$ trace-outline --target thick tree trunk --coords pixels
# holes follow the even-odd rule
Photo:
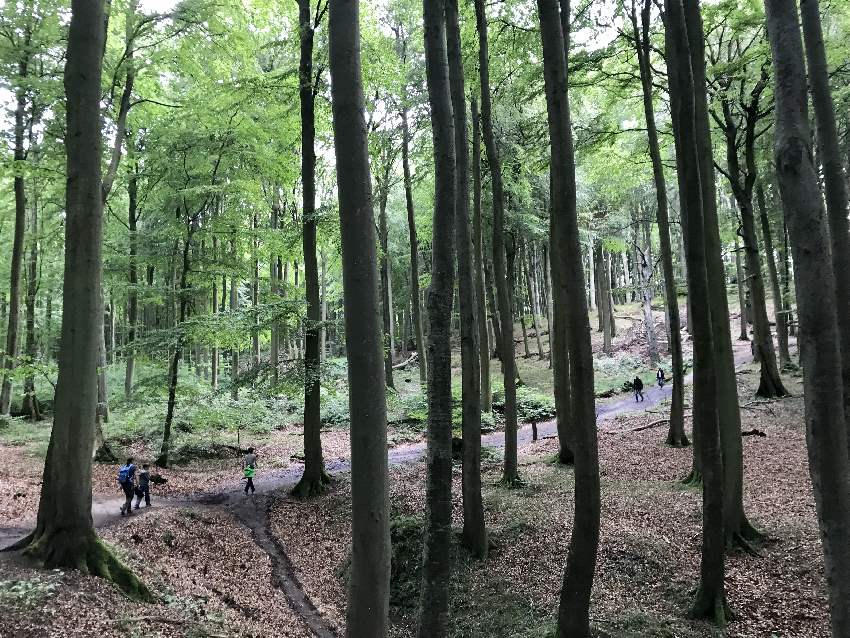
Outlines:
[[[847,432],[843,398],[842,357],[839,324],[846,320],[837,299],[834,263],[830,261],[830,245],[816,167],[813,163],[807,109],[806,77],[796,4],[793,0],[768,0],[766,4],[767,26],[775,75],[776,117],[775,159],[777,176],[794,252],[800,332],[800,347],[805,395],[805,413],[809,462],[817,508],[829,594],[832,636],[850,636],[850,460],[847,453]],[[811,21],[817,18],[817,4],[802,9],[807,35],[812,40]],[[809,65],[809,80],[817,71]]]
[[[704,236],[710,297],[710,312],[713,330],[713,345],[715,349],[715,365],[714,374],[716,379],[724,480],[723,490],[724,508],[723,524],[728,541],[745,543],[762,537],[748,521],[743,509],[743,469],[741,425],[734,358],[732,350],[726,284],[716,205],[715,181],[705,76],[704,36],[699,9],[698,0],[684,0],[684,6],[695,94],[695,109],[696,130],[700,167],[705,236]]]
[[[47,568],[74,568],[112,580],[134,597],[150,598],[148,591],[112,554],[97,538],[91,516],[91,453],[94,436],[97,383],[98,344],[102,339],[101,248],[103,217],[101,194],[101,113],[101,61],[105,38],[103,3],[98,0],[73,0],[65,72],[67,132],[66,136],[67,164],[65,238],[65,259],[61,348],[55,404],[55,417],[47,453],[35,532],[18,544]]]
[[[474,247],[473,264],[475,283],[475,299],[477,307],[477,318],[479,355],[481,410],[486,413],[492,412],[492,393],[490,375],[490,349],[487,325],[487,316],[484,271],[484,247],[482,215],[481,158],[481,134],[477,100],[473,97],[471,103],[473,138],[473,196],[474,208],[473,219]]]
[[[360,61],[359,0],[336,0],[329,5],[329,58],[334,136],[340,216],[345,304],[345,326],[351,422],[352,557],[345,634],[350,638],[386,638],[388,626],[390,559],[389,513],[387,481],[388,469],[386,447],[386,394],[382,352],[379,287],[373,210]],[[411,243],[415,250],[416,243],[413,237]]]
[[[682,0],[665,0],[666,28],[666,57],[670,62],[668,71],[683,225],[687,250],[689,294],[694,305],[710,311],[693,316],[694,365],[694,430],[699,432],[703,490],[702,550],[699,585],[691,611],[692,617],[712,619],[723,628],[728,617],[724,583],[723,468],[718,421],[718,385],[715,380],[716,349],[713,343],[714,336],[707,248],[704,240],[707,222],[704,212],[704,195],[707,189],[701,184],[702,174],[696,127],[696,79],[688,62],[693,41],[689,40]]]
[[[312,23],[310,0],[299,0],[300,63],[299,67],[300,89],[301,142],[302,222],[302,243],[304,259],[304,273],[307,307],[304,362],[305,371],[304,406],[304,473],[292,493],[302,497],[318,495],[330,480],[325,472],[321,441],[320,351],[319,330],[321,315],[316,231],[315,190],[315,97],[313,79],[313,65],[314,27]]]
[[[600,506],[600,490],[595,411],[593,364],[576,208],[576,182],[569,109],[565,37],[568,32],[560,24],[568,25],[569,3],[562,3],[560,19],[556,0],[537,0],[544,60],[544,72],[551,151],[551,239],[555,330],[556,340],[553,348],[567,350],[571,369],[573,434],[575,454],[575,509],[572,535],[560,597],[557,630],[558,637],[585,638],[590,637],[589,608],[599,538]],[[560,329],[563,319],[567,329]]]
[[[509,274],[506,270],[504,200],[501,165],[494,135],[490,89],[487,23],[484,0],[475,0],[476,24],[479,37],[479,70],[482,95],[481,115],[484,141],[490,168],[493,205],[493,251],[494,281],[496,288],[500,329],[500,352],[502,360],[505,398],[505,452],[503,472],[503,481],[509,485],[515,483],[518,477],[517,456],[516,366],[513,338],[513,321],[510,296],[508,288]]]
[[[785,368],[791,365],[791,360],[788,345],[788,336],[787,315],[781,292],[775,257],[772,232],[766,207],[764,191],[761,179],[756,186],[756,195],[765,252],[767,262],[773,300],[780,368]]]
[[[435,184],[432,249],[432,280],[427,294],[428,334],[428,424],[426,499],[422,584],[417,634],[418,638],[443,638],[448,634],[449,612],[449,588],[445,586],[451,578],[451,562],[452,476],[451,317],[454,283],[454,232],[457,199],[455,137],[447,55],[445,8],[445,0],[424,0],[424,28],[425,56],[434,148]]]
[[[473,555],[482,558],[487,555],[488,545],[481,488],[481,380],[479,338],[479,320],[483,321],[476,303],[475,276],[480,271],[474,268],[469,216],[469,145],[467,135],[467,117],[461,40],[457,0],[446,0],[445,8],[447,47],[454,129],[454,144],[456,156],[455,233],[457,256],[458,297],[461,332],[463,460],[462,467],[462,491],[464,518],[463,527],[463,542]],[[480,200],[477,213],[480,228]]]
[[[421,307],[419,281],[419,248],[417,236],[414,204],[413,201],[411,172],[409,158],[410,137],[407,114],[407,107],[402,108],[402,155],[403,173],[410,248],[411,295],[414,333],[419,361],[420,384],[425,385],[427,378],[427,362],[425,348]]]
[[[800,4],[813,107],[815,116],[818,159],[823,168],[823,178],[825,189],[826,212],[829,224],[832,262],[835,275],[837,309],[839,318],[838,327],[841,345],[843,389],[845,418],[850,418],[850,324],[847,319],[850,315],[850,223],[848,219],[848,194],[844,174],[829,77],[818,0],[801,0]]]

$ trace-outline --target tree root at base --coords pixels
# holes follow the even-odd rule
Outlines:
[[[331,482],[330,476],[322,469],[318,478],[314,477],[309,478],[304,475],[289,493],[293,498],[306,499],[319,496],[326,492],[327,488]]]
[[[73,568],[83,573],[102,578],[115,584],[131,599],[141,602],[153,602],[154,597],[148,588],[133,572],[118,559],[110,548],[93,533],[81,539],[63,530],[38,529],[5,551],[23,550],[23,554],[37,563],[44,569],[65,568]]]
[[[694,602],[688,612],[688,617],[692,619],[703,620],[707,620],[713,623],[722,630],[725,629],[726,625],[735,619],[735,616],[728,605],[724,595],[716,596],[708,596],[700,586],[697,590]]]

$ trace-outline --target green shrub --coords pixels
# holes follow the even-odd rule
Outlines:
[[[58,578],[51,580],[0,580],[0,606],[6,605],[29,609],[37,608],[51,595],[55,592],[59,585]],[[59,571],[54,571],[55,577],[60,577],[64,574]]]

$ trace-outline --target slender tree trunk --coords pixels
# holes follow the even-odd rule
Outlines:
[[[548,246],[544,243],[543,250],[543,272],[546,302],[545,304],[547,324],[547,329],[549,333],[549,368],[553,367],[552,356],[552,341],[553,319],[553,308],[552,289],[550,277],[550,268],[549,251]]]
[[[600,494],[592,356],[576,207],[575,170],[570,119],[566,57],[567,47],[569,3],[562,3],[560,18],[557,0],[537,0],[544,60],[544,71],[551,152],[551,239],[555,332],[554,352],[562,348],[569,352],[574,447],[575,451],[575,509],[573,529],[560,598],[557,631],[558,637],[585,638],[590,636],[589,609],[599,536]],[[561,319],[566,319],[566,330],[560,331]]]
[[[259,244],[256,234],[259,228],[259,222],[256,210],[252,219],[252,228],[254,232],[254,236],[252,239],[252,251],[253,273],[251,285],[251,301],[253,314],[251,335],[252,337],[252,365],[255,371],[260,367],[259,320],[258,310],[259,306],[259,262],[258,258]]]
[[[281,326],[277,316],[278,311],[276,306],[274,310],[275,316],[271,324],[270,351],[270,360],[272,379],[272,384],[276,387],[279,381],[279,369]],[[280,259],[278,255],[273,252],[270,259],[270,289],[272,300],[275,304],[280,300],[281,272],[279,267]],[[272,234],[276,236],[281,212],[280,186],[275,185],[271,213],[270,223]]]
[[[231,398],[238,401],[239,395],[238,377],[239,375],[239,345],[232,346],[230,375],[231,379]],[[237,312],[239,307],[238,298],[238,289],[237,278],[231,275],[230,288],[230,296],[229,300],[231,313]],[[236,245],[235,238],[231,240],[231,248],[232,258],[236,261]]]
[[[312,79],[313,66],[314,27],[311,21],[311,0],[299,0],[300,54],[299,76],[300,80],[301,149],[302,205],[302,240],[307,310],[305,330],[304,449],[305,464],[303,476],[292,492],[302,497],[317,495],[330,480],[325,471],[321,445],[320,382],[320,358],[319,327],[321,316],[319,277],[317,255],[315,196],[315,96]]]
[[[425,57],[434,147],[435,185],[432,250],[432,282],[427,294],[428,336],[428,438],[426,492],[426,514],[422,571],[422,587],[417,634],[418,638],[441,638],[447,635],[449,618],[449,588],[445,586],[451,578],[451,562],[450,558],[452,505],[451,451],[452,409],[451,386],[451,316],[454,285],[454,230],[457,199],[455,137],[447,55],[445,9],[444,0],[424,0],[424,25]]]
[[[481,135],[477,99],[473,97],[471,103],[473,138],[473,197],[474,209],[473,218],[474,248],[473,263],[475,290],[475,299],[477,307],[477,318],[479,354],[481,410],[486,413],[492,412],[492,393],[490,375],[490,350],[487,323],[484,270],[484,246],[482,217],[481,158]]]
[[[345,304],[345,329],[351,422],[352,559],[346,619],[346,635],[350,638],[386,638],[388,626],[390,551],[386,440],[386,393],[382,357],[379,286],[371,188],[360,61],[359,0],[336,0],[329,5],[329,58],[334,136],[340,216]]]
[[[485,253],[484,258],[484,266],[485,286],[487,302],[489,310],[490,328],[493,334],[491,341],[493,344],[493,358],[499,359],[500,363],[502,359],[501,352],[501,342],[502,338],[498,312],[498,307],[496,303],[494,290],[495,286],[493,280],[493,269],[492,264]]]
[[[806,56],[815,119],[818,159],[823,168],[826,209],[830,232],[831,254],[836,286],[836,301],[840,319],[838,325],[842,356],[842,371],[845,418],[850,417],[850,326],[847,319],[850,314],[850,223],[848,219],[848,189],[845,180],[828,71],[818,0],[801,0],[800,4]]]
[[[749,341],[746,302],[746,287],[744,271],[741,254],[743,250],[740,246],[739,239],[736,233],[735,240],[735,258],[736,274],[739,304],[740,308],[740,316],[739,320],[740,328],[739,341]]]
[[[326,254],[323,249],[320,253],[320,281],[321,309],[320,314],[321,318],[320,339],[319,354],[320,358],[320,362],[324,362],[327,355],[327,327],[326,327],[328,315],[327,302],[327,265]]]
[[[384,367],[387,387],[395,389],[393,377],[392,326],[392,320],[391,315],[392,311],[390,287],[389,281],[390,277],[388,262],[388,233],[386,209],[388,196],[390,172],[391,168],[388,164],[385,168],[385,173],[378,188],[379,224],[379,230],[381,247],[380,270],[382,293],[382,311],[384,342]]]
[[[532,258],[530,252],[527,259],[522,259],[522,264],[525,274],[527,293],[532,321],[532,326],[535,332],[536,343],[538,351],[538,359],[543,360],[545,355],[542,344],[541,328],[539,319],[537,313],[537,305],[535,300],[535,296],[531,262]]]
[[[716,378],[724,479],[723,491],[724,507],[723,523],[728,542],[745,544],[750,540],[757,540],[763,536],[749,523],[743,508],[743,465],[741,425],[734,358],[732,350],[725,275],[717,214],[713,159],[705,76],[704,35],[698,0],[683,0],[689,42],[695,99],[696,132],[700,164],[706,252],[715,356],[714,374]]]
[[[97,386],[98,343],[102,340],[101,249],[103,216],[101,194],[101,61],[105,37],[103,3],[99,0],[73,0],[64,78],[66,94],[67,130],[65,144],[67,155],[65,254],[61,348],[55,404],[55,418],[47,451],[36,530],[19,544],[46,568],[73,568],[115,581],[128,593],[139,598],[150,598],[148,591],[97,538],[91,515],[91,453],[94,433]]]
[[[715,355],[712,309],[710,302],[709,256],[704,239],[706,233],[705,198],[706,189],[702,184],[703,174],[697,137],[696,79],[688,62],[694,42],[688,36],[684,9],[681,0],[665,0],[666,28],[666,58],[674,62],[668,68],[684,235],[687,248],[689,294],[693,304],[710,311],[693,316],[694,361],[694,428],[699,434],[700,463],[703,477],[703,535],[699,586],[691,611],[693,617],[710,618],[723,627],[727,618],[724,579],[723,473],[717,410],[718,386],[715,380]]]
[[[129,249],[128,282],[127,333],[124,391],[125,398],[128,402],[132,398],[135,370],[135,345],[138,316],[138,267],[137,263],[138,249],[138,170],[137,166],[133,165],[129,169],[127,190],[128,194],[128,231]],[[130,138],[128,142],[128,154],[133,153],[134,141]]]
[[[793,0],[768,0],[766,4],[767,26],[775,75],[776,121],[775,163],[778,181],[794,252],[800,332],[800,349],[803,372],[809,465],[817,508],[829,595],[832,636],[850,636],[850,460],[847,453],[847,439],[839,324],[846,321],[837,298],[834,260],[830,261],[830,244],[816,168],[813,163],[807,109],[806,78],[796,5]],[[809,47],[814,46],[811,21],[818,19],[816,4],[802,9]],[[813,75],[819,71],[812,67],[810,56],[809,77],[815,87]]]
[[[503,473],[503,481],[509,485],[515,483],[518,477],[517,456],[516,366],[513,338],[513,321],[506,268],[504,201],[501,166],[494,135],[490,89],[487,23],[484,0],[475,0],[476,22],[479,39],[479,70],[482,95],[481,115],[484,141],[490,168],[493,205],[493,250],[494,274],[500,321],[500,353],[502,358],[505,396],[505,453]]]
[[[20,295],[21,273],[24,249],[24,238],[26,230],[26,207],[25,178],[21,168],[16,173],[14,179],[15,211],[15,220],[11,254],[9,308],[2,382],[0,389],[0,415],[8,415],[10,411],[12,388],[11,373],[15,366],[14,359],[17,351],[21,300]],[[14,160],[22,164],[26,158],[26,152],[24,147],[26,106],[26,96],[24,87],[16,89],[16,101],[14,135]],[[28,75],[28,55],[19,65],[19,78],[23,81]]]
[[[610,290],[610,276],[608,272],[605,252],[601,245],[597,245],[594,249],[596,259],[598,274],[597,280],[600,284],[599,292],[600,296],[599,311],[601,319],[601,326],[603,334],[603,352],[611,357],[613,350],[612,339],[613,335],[612,322],[612,296]]]
[[[644,320],[645,335],[648,346],[650,361],[656,365],[660,360],[657,340],[652,312],[652,306],[653,292],[652,285],[653,263],[651,251],[651,238],[648,231],[649,223],[647,219],[645,233],[645,250],[640,253],[640,262],[637,266],[637,272],[640,283],[640,289]]]
[[[766,207],[764,191],[761,179],[756,186],[756,195],[762,233],[772,293],[779,355],[779,362],[781,369],[790,366],[791,360],[788,345],[788,338],[787,315],[780,288],[780,284],[776,265],[772,234]]]
[[[427,380],[427,364],[424,339],[419,284],[419,248],[417,236],[414,205],[413,201],[411,172],[409,160],[409,151],[410,137],[407,114],[408,114],[406,105],[402,110],[402,153],[403,175],[410,246],[411,291],[413,322],[416,345],[419,361],[420,384],[424,385]]]
[[[458,295],[461,330],[462,401],[463,458],[462,471],[462,492],[464,516],[463,531],[463,543],[476,557],[483,558],[487,555],[488,545],[481,488],[481,381],[479,337],[479,323],[481,319],[476,302],[476,275],[479,271],[473,266],[473,253],[469,217],[469,145],[467,135],[467,117],[461,40],[457,0],[446,0],[445,6],[447,47],[454,129],[454,145],[456,154],[455,237],[457,252]],[[480,228],[480,200],[477,213]]]
[[[211,368],[210,383],[213,390],[218,389],[219,365],[219,349],[217,345],[213,345],[211,349]],[[219,310],[218,303],[218,298],[216,284],[217,278],[213,276],[212,281],[211,300],[212,304],[211,311],[213,316],[217,315]],[[213,235],[213,261],[216,262],[218,258],[218,253],[217,238]]]
[[[35,331],[35,306],[38,284],[38,202],[35,198],[31,207],[29,256],[26,269],[25,331],[25,354],[28,362],[31,366],[35,364],[38,355]],[[22,403],[22,412],[28,415],[31,421],[38,421],[42,419],[39,403],[35,389],[35,377],[33,372],[29,372],[24,379],[24,393]]]

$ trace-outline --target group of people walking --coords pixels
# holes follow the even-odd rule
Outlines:
[[[118,475],[118,482],[125,495],[125,502],[121,507],[121,515],[131,515],[133,508],[133,498],[136,497],[135,509],[139,510],[142,498],[144,498],[146,507],[151,506],[150,493],[150,473],[149,464],[144,463],[140,471],[134,463],[134,459],[131,457],[126,460],[126,463],[119,468]]]
[[[643,391],[644,387],[643,382],[639,376],[636,376],[632,383],[636,403],[644,401]],[[666,382],[666,378],[664,370],[659,367],[656,374],[656,379],[659,388],[662,388]]]

